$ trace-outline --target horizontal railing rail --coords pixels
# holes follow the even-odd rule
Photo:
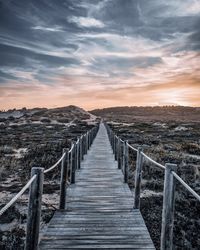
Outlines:
[[[31,177],[22,189],[4,206],[0,210],[0,216],[4,214],[25,192],[28,188],[29,190],[28,213],[27,217],[26,240],[25,246],[25,250],[33,250],[38,249],[40,224],[41,206],[43,189],[44,175],[45,174],[49,173],[61,164],[60,194],[59,209],[65,209],[66,189],[68,174],[70,174],[70,184],[75,184],[75,176],[76,170],[80,169],[81,162],[84,158],[84,155],[86,155],[92,143],[95,138],[99,128],[99,124],[87,132],[81,136],[72,144],[70,149],[63,148],[62,155],[56,163],[49,168],[44,170],[44,168],[36,167],[31,168]]]
[[[66,154],[67,153],[63,153],[62,157],[52,166],[49,168],[45,170],[44,169],[44,174],[45,174],[51,171],[58,166],[61,161],[62,161]]]
[[[157,162],[150,157],[146,155],[146,154],[142,152],[141,154],[143,155],[145,159],[154,164],[154,165],[159,167],[160,169],[165,170],[165,166]]]
[[[23,188],[9,201],[0,211],[0,216],[5,212],[20,198],[30,186],[35,179],[36,179],[36,175],[34,175],[34,177],[33,175],[31,179],[29,179],[29,180]]]
[[[198,201],[200,201],[200,195],[197,194],[184,180],[173,171],[172,172],[173,175],[176,179],[177,180],[192,194]]]
[[[138,152],[138,149],[137,149],[128,143],[127,142],[128,147],[136,152]]]
[[[154,160],[143,152],[142,147],[136,148],[128,143],[128,141],[122,139],[114,133],[110,127],[105,123],[105,124],[114,155],[118,163],[118,168],[121,169],[124,175],[124,182],[128,183],[128,170],[129,168],[128,163],[129,161],[128,156],[129,158],[128,147],[137,153],[136,163],[135,182],[134,209],[140,209],[140,195],[141,191],[142,171],[143,164],[144,160],[148,161],[160,169],[165,171],[164,187],[163,196],[162,220],[161,239],[161,243],[160,250],[171,250],[173,247],[173,226],[174,218],[175,196],[175,182],[174,178],[199,201],[200,201],[200,197],[176,172],[177,168],[176,164],[167,163],[163,165]]]

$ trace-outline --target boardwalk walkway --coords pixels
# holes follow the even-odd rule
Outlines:
[[[58,211],[55,213],[48,227],[41,240],[39,249],[100,249],[155,249],[152,242],[142,217],[139,210],[133,210],[133,197],[128,185],[123,182],[122,172],[117,167],[112,151],[106,130],[102,123],[97,135],[89,151],[81,165],[81,169],[76,172],[76,184],[72,184],[67,190],[66,209]]]

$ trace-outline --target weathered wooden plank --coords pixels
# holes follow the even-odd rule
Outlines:
[[[71,239],[77,240],[77,243],[80,242],[80,238],[85,241],[88,238],[99,243],[100,242],[104,243],[106,238],[107,240],[105,241],[110,242],[108,241],[113,242],[114,240],[118,241],[120,239],[120,242],[129,243],[127,242],[137,241],[140,243],[147,242],[152,244],[151,238],[146,236],[141,237],[141,235],[142,231],[140,234],[138,233],[133,236],[131,236],[135,233],[132,230],[131,233],[133,234],[129,234],[125,235],[125,234],[120,235],[124,237],[125,238],[119,238],[120,232],[119,232],[116,234],[112,234],[112,238],[110,234],[105,234],[105,235],[101,232],[90,235],[90,233],[86,233],[74,234],[72,231],[72,234],[68,233],[63,233],[60,235],[58,234],[54,235],[53,232],[49,232],[43,239],[43,240],[47,239],[52,241],[52,244],[57,244],[53,242],[55,241],[62,240],[73,240]],[[78,235],[79,237],[76,236]]]
[[[151,239],[142,217],[138,209],[133,209],[133,205],[134,201],[133,196],[128,186],[125,182],[120,168],[118,170],[118,165],[114,157],[105,127],[101,124],[100,129],[88,154],[84,156],[84,160],[81,164],[81,168],[76,173],[76,183],[71,185],[67,190],[66,209],[62,210],[56,212],[42,238],[40,245],[40,249],[101,249],[142,249],[155,250]]]
[[[76,249],[88,249],[86,250],[93,249],[133,249],[131,250],[135,249],[139,250],[140,249],[146,249],[150,250],[152,249],[156,250],[150,244],[146,245],[145,244],[141,245],[127,244],[115,244],[111,243],[113,244],[101,245],[103,244],[96,245],[98,244],[88,245],[68,245],[57,245],[53,246],[52,244],[48,244],[44,247],[42,249]],[[44,243],[40,245],[42,246],[46,243]]]
[[[102,243],[105,245],[112,245],[110,244],[119,245],[131,245],[133,244],[139,246],[149,246],[150,243],[151,245],[151,241],[149,240],[145,240],[141,241],[141,239],[137,240],[137,239],[129,241],[126,243],[125,241],[114,239],[116,240],[111,241],[110,239],[106,240],[76,240],[78,239],[72,240],[62,240],[58,239],[60,240],[56,240],[54,245],[57,246],[62,245],[62,246],[66,245],[70,246],[85,245],[89,246],[92,245],[102,245]],[[45,243],[50,245],[51,244],[51,240],[44,240]]]
[[[87,246],[89,245],[85,246],[68,246],[64,245],[58,246],[54,246],[50,245],[42,246],[43,247],[42,249],[73,249],[78,250],[85,249],[89,250],[100,249],[105,249],[109,250],[110,249],[115,250],[113,249],[121,250],[125,249],[128,250],[138,249],[136,250],[143,249],[154,250],[156,249],[149,246],[133,246],[132,244],[130,245],[116,245],[115,243],[115,246],[111,245],[106,245],[108,246],[103,245],[99,245],[98,247],[97,245]]]

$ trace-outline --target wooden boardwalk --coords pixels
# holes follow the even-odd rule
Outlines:
[[[114,159],[113,153],[111,147],[105,127],[101,124],[97,135],[89,151],[81,165],[81,169],[76,172],[76,184],[72,184],[67,190],[66,205],[66,209],[57,211],[50,222],[46,231],[41,238],[39,249],[100,249],[146,249],[150,250],[155,249],[139,210],[133,208],[133,196],[127,184],[123,183],[123,176],[121,171],[117,167],[117,163]]]

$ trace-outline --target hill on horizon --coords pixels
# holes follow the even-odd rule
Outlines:
[[[145,122],[154,121],[171,121],[194,122],[200,122],[200,107],[178,106],[121,106],[98,109],[87,111],[80,107],[73,105],[68,105],[68,106],[52,108],[38,108],[38,107],[29,109],[25,108],[17,109],[12,109],[5,111],[0,111],[0,122],[13,121],[21,121],[20,120],[24,123],[25,120],[29,122],[43,122],[50,123],[54,122],[63,123],[69,123],[73,121],[80,121],[93,122],[99,117],[103,118],[110,121],[121,122],[130,122],[141,121]]]
[[[141,121],[145,122],[145,121],[149,122],[150,121],[172,121],[195,122],[200,122],[200,107],[178,106],[126,106],[123,106],[119,107],[114,107],[99,109],[95,109],[89,112],[94,115],[99,116],[107,120],[112,121],[121,122],[125,122],[129,123],[130,122]]]
[[[82,121],[91,122],[96,120],[96,116],[92,114],[77,106],[71,105],[68,106],[48,109],[49,108],[35,108],[29,109],[25,108],[19,109],[11,109],[7,111],[1,111],[0,114],[0,121],[1,123],[8,122],[14,122],[19,124],[32,123],[63,123],[65,124],[70,123],[74,123],[77,121]]]

